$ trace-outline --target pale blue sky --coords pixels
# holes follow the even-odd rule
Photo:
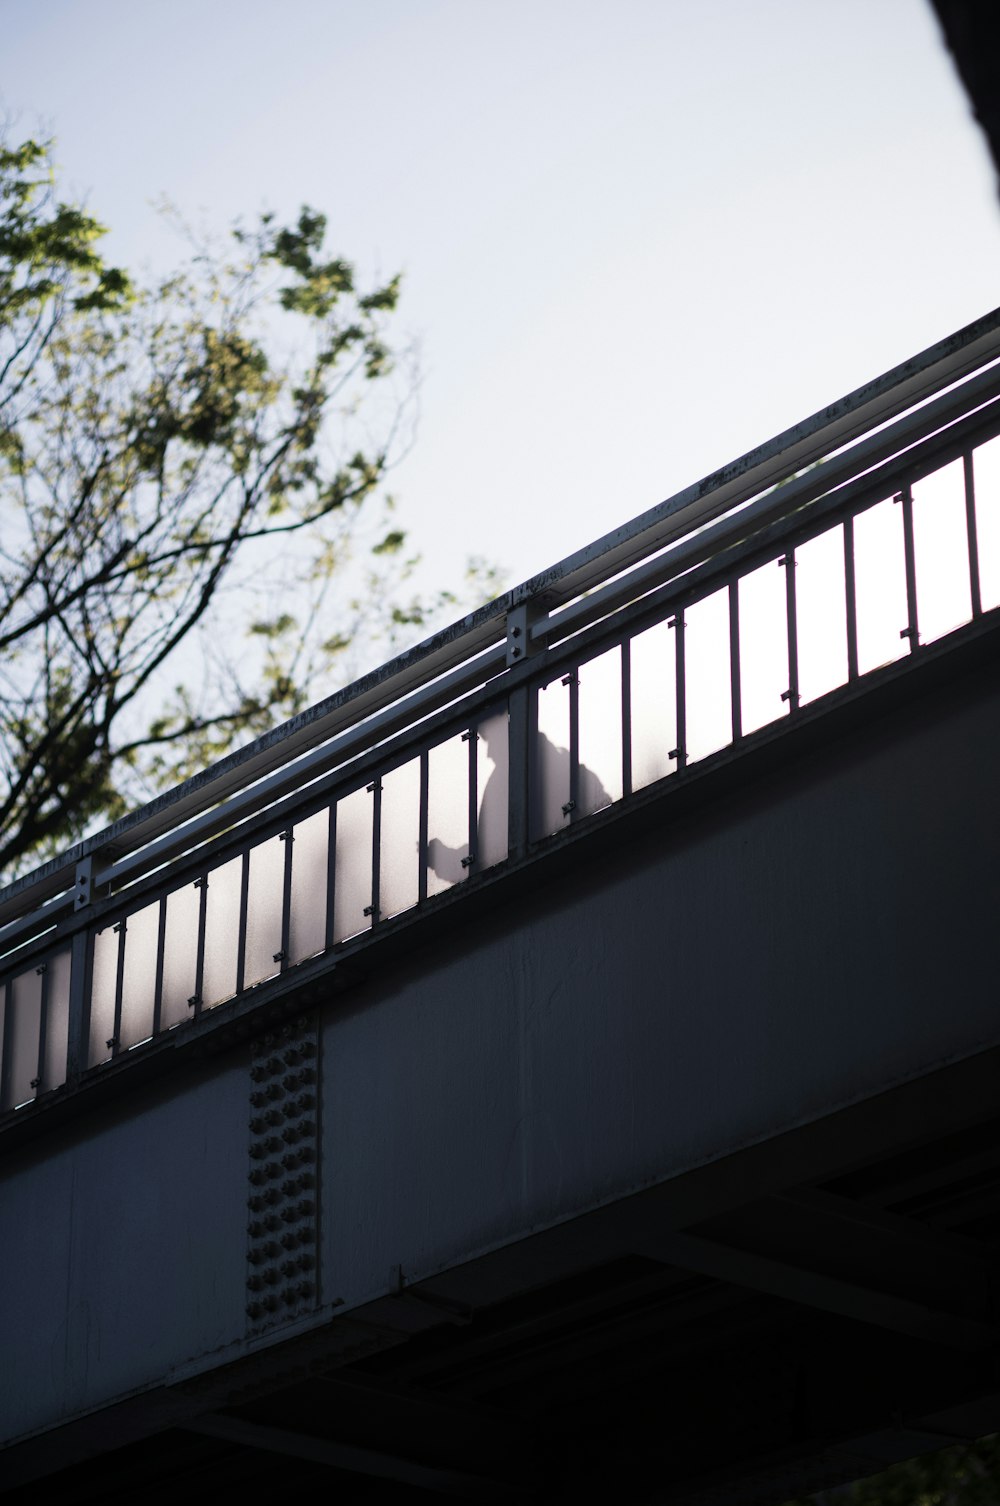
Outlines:
[[[472,551],[504,564],[510,584],[535,572],[999,303],[1000,213],[988,156],[924,0],[360,0],[1,0],[0,98],[23,129],[50,128],[68,181],[113,228],[109,255],[163,265],[176,254],[149,202],[161,193],[219,227],[265,206],[288,216],[305,200],[328,213],[333,247],[371,273],[405,273],[400,327],[419,338],[424,376],[418,441],[393,478],[405,523],[427,557],[426,581],[445,585]]]

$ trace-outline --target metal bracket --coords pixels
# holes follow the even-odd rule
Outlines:
[[[539,652],[542,645],[532,643],[530,630],[533,625],[546,615],[546,608],[541,602],[528,600],[510,608],[507,613],[507,635],[506,662],[508,669]]]
[[[91,904],[92,894],[93,872],[93,855],[80,859],[76,866],[75,910],[80,910]]]

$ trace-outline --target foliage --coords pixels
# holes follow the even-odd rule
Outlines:
[[[97,246],[105,227],[57,195],[50,145],[30,140],[0,147],[0,832],[0,871],[8,874],[79,835],[88,823],[117,816],[125,806],[299,710],[326,689],[363,629],[367,639],[422,626],[430,607],[417,598],[400,605],[399,592],[413,566],[381,485],[401,446],[412,379],[399,394],[385,331],[399,296],[399,277],[360,292],[351,263],[324,253],[325,218],[308,207],[287,227],[268,216],[235,228],[224,249],[198,244],[181,272],[147,289],[102,259]]]
[[[850,1485],[821,1492],[807,1501],[791,1502],[788,1506],[995,1506],[1000,1497],[1000,1434],[976,1442],[957,1444],[943,1450],[900,1463],[877,1475]]]

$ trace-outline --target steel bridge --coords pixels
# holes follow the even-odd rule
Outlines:
[[[628,1502],[777,1502],[1000,1427],[1000,1001],[996,984],[1000,917],[1000,309],[670,499],[0,892],[0,1485],[16,1499],[173,1501],[184,1486],[236,1486],[251,1500],[319,1484],[350,1501],[572,1499],[597,1492]]]

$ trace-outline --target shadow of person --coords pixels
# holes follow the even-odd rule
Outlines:
[[[497,853],[492,861],[498,861],[501,854],[506,854],[508,818],[507,768],[508,764],[508,725],[506,715],[487,718],[476,730],[492,767],[482,792],[477,812],[477,843],[480,857],[489,852]],[[466,876],[477,854],[470,854],[468,846],[451,847],[437,838],[430,838],[427,849],[429,866],[438,878],[448,884],[456,883]]]
[[[570,754],[568,749],[554,743],[544,734],[538,733],[535,754],[536,760],[535,825],[542,824],[544,830],[536,831],[534,835],[546,835],[560,828],[573,811],[578,815],[590,814],[612,803],[612,798],[595,771],[584,764],[579,765],[575,801],[571,804]]]
[[[482,726],[480,733],[493,766],[478,807],[477,820],[481,848],[485,845],[482,839],[487,832],[492,835],[491,848],[505,851],[508,816],[507,747],[506,722],[493,718]],[[533,785],[540,810],[548,814],[550,807],[558,815],[558,826],[570,815],[570,751],[553,743],[543,732],[536,735]],[[448,884],[458,883],[465,876],[475,856],[470,857],[467,846],[451,847],[436,837],[428,841],[428,864],[437,877]],[[592,813],[610,804],[612,799],[596,772],[581,763],[578,772],[576,810],[581,815]],[[558,829],[554,823],[548,826],[546,832]],[[496,838],[502,832],[504,841],[498,844]]]

